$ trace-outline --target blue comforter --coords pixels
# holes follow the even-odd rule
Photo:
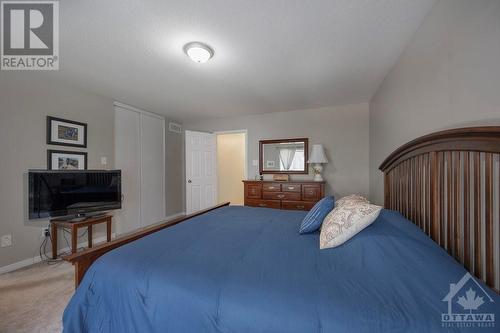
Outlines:
[[[395,212],[384,210],[374,223],[345,244],[335,249],[319,250],[319,233],[299,235],[298,231],[304,212],[244,207],[225,207],[153,234],[109,252],[93,264],[65,310],[63,320],[65,332],[288,332],[396,332],[475,331],[470,328],[457,328],[455,323],[443,329],[442,314],[447,312],[447,303],[442,300],[450,290],[450,283],[457,283],[467,271],[415,226]],[[472,288],[478,291],[476,297],[483,296],[484,303],[478,310],[465,312],[489,312],[500,318],[500,297],[481,284],[492,300],[480,294],[480,288],[471,280]],[[498,330],[499,323],[496,327],[479,331]]]

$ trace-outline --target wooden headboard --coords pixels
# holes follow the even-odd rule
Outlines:
[[[398,211],[418,226],[472,273],[498,292],[500,288],[500,248],[499,244],[500,230],[500,126],[488,126],[453,129],[434,133],[416,139],[402,146],[392,153],[380,166],[380,170],[384,172],[384,207]]]

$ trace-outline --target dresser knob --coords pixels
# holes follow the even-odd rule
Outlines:
[[[288,187],[289,190],[292,190],[296,187],[291,186]]]
[[[307,193],[311,195],[315,192],[310,191]]]
[[[295,207],[297,207],[297,209],[304,209],[304,206],[303,205],[299,205]]]
[[[260,203],[259,206],[262,207],[266,207],[267,205],[268,204]]]
[[[278,195],[277,197],[281,199],[285,197],[284,195]]]
[[[273,186],[271,186],[267,188],[271,189],[274,189],[276,187]]]

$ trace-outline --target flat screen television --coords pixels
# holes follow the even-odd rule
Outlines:
[[[28,195],[29,219],[35,219],[51,217],[72,216],[83,216],[88,213],[121,209],[121,170],[108,171],[96,170],[60,171],[36,170],[30,170],[28,173],[28,182],[29,186]]]

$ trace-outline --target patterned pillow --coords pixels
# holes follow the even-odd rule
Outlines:
[[[350,194],[352,195],[345,196],[336,201],[335,206],[337,207],[341,206],[345,204],[360,203],[369,203],[369,202],[365,197],[358,195],[354,194]]]
[[[326,215],[331,212],[334,207],[334,196],[327,196],[317,202],[304,218],[300,226],[299,231],[300,234],[310,233],[314,232],[320,228],[322,223]]]
[[[340,245],[347,241],[375,221],[383,207],[366,203],[359,203],[357,204],[348,204],[337,207],[330,213],[326,217],[323,223],[320,236],[320,249],[332,248]]]

